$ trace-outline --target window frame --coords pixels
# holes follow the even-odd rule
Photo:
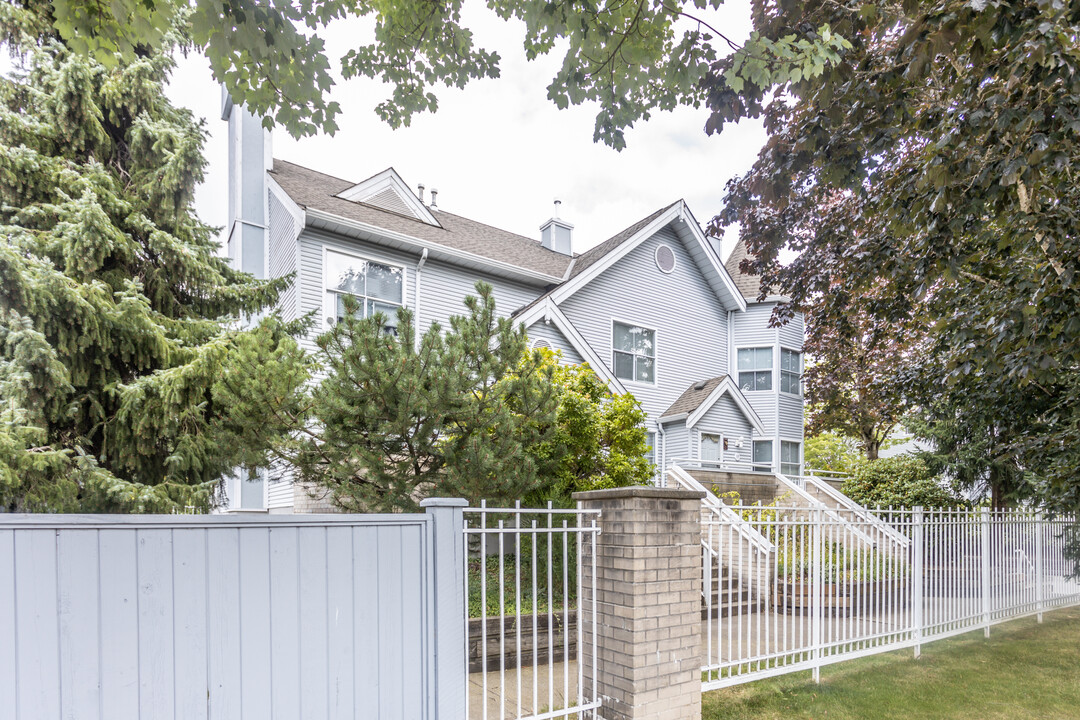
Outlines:
[[[750,464],[753,472],[762,472],[775,473],[776,447],[774,444],[776,438],[763,438],[759,439],[751,439],[750,458]],[[767,443],[770,445],[769,462],[768,468],[755,459],[756,455],[755,451],[756,445],[761,443]]]
[[[349,294],[358,299],[364,310],[366,319],[366,302],[371,299],[391,306],[395,303],[365,295],[358,295],[344,291],[334,290],[329,287],[328,272],[328,255],[333,254],[368,263],[373,263],[401,271],[402,282],[401,287],[401,294],[402,300],[398,307],[408,308],[408,274],[406,265],[350,250],[332,248],[322,245],[322,312],[325,323],[336,323],[337,314],[336,297],[341,294]]]
[[[696,443],[697,457],[698,461],[704,461],[702,450],[703,437],[707,435],[718,438],[717,449],[718,457],[710,462],[724,463],[724,448],[726,437],[721,431],[704,428],[696,431],[697,445]]]
[[[735,347],[735,377],[736,385],[740,392],[747,393],[772,393],[777,392],[778,388],[776,381],[776,365],[777,361],[775,345],[744,345]],[[752,372],[754,373],[765,372],[763,368],[744,371],[739,368],[738,360],[739,352],[743,350],[764,350],[766,349],[770,350],[771,362],[768,372],[770,373],[770,389],[757,389],[747,390],[743,388],[741,381],[741,374],[744,372]]]
[[[642,323],[629,321],[621,318],[611,317],[610,324],[609,349],[610,369],[613,376],[621,382],[650,387],[658,387],[659,380],[658,361],[659,351],[659,331]],[[636,327],[653,333],[653,354],[651,358],[653,362],[653,378],[651,382],[625,378],[618,376],[616,369],[615,358],[614,336],[616,323],[623,325],[630,328]],[[651,357],[646,355],[639,355],[620,350],[618,352],[632,355],[635,359],[634,370],[635,378],[637,369],[636,357]]]
[[[802,350],[797,350],[790,347],[780,346],[780,362],[778,368],[778,378],[780,381],[777,386],[778,391],[786,396],[803,398],[802,382],[804,354]],[[783,369],[783,364],[782,359],[785,352],[793,353],[797,354],[799,359],[798,370],[796,374],[796,386],[799,392],[793,393],[783,390],[783,376],[786,374],[791,375],[792,371]]]
[[[796,477],[803,475],[804,457],[804,443],[803,438],[779,437],[778,456],[778,465],[780,474],[788,476],[783,470],[783,465],[791,465],[791,463],[784,463],[782,459],[783,457],[783,444],[795,444],[798,448],[798,473],[792,475]]]

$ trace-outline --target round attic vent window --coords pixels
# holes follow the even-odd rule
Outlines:
[[[533,349],[543,348],[550,349],[551,347],[550,343],[546,340],[542,339],[536,339],[532,344]]]
[[[668,245],[661,244],[657,248],[655,254],[655,262],[660,271],[667,274],[672,272],[675,268],[676,261],[674,253]]]

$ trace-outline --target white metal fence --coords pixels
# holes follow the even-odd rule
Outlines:
[[[1080,603],[1080,588],[1066,547],[1077,528],[1074,518],[1045,516],[1024,510],[992,511],[987,509],[887,510],[873,515],[841,508],[735,506],[703,516],[704,690],[802,670],[814,670],[815,680],[822,665],[905,647],[914,647],[917,656],[921,644],[957,634],[1011,619]]]
[[[464,513],[466,624],[465,632],[469,672],[467,711],[468,718],[527,718],[538,719],[593,716],[601,701],[589,692],[596,687],[596,587],[583,588],[580,557],[595,564],[590,576],[594,578],[599,512],[575,509],[528,509],[519,504],[513,508],[468,508]],[[581,647],[593,653],[590,678],[584,677],[586,664],[578,660]]]

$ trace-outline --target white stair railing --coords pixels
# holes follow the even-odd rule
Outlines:
[[[807,478],[797,477],[791,478],[778,473],[774,475],[780,485],[805,502],[810,509],[821,508],[828,519],[836,524],[837,528],[847,532],[851,536],[871,547],[876,547],[877,541],[872,537],[858,528],[856,524],[827,506],[808,492],[805,488]]]
[[[680,487],[705,493],[702,503],[704,508],[710,511],[719,519],[732,524],[738,534],[757,550],[766,553],[773,552],[776,548],[765,536],[755,529],[737,513],[730,509],[714,494],[682,468],[677,465],[671,465],[668,471],[668,476]]]
[[[901,548],[907,548],[910,544],[910,540],[905,536],[868,509],[833,487],[827,482],[818,477],[812,476],[802,476],[800,479],[837,503],[839,507],[848,511],[862,522],[877,529]]]

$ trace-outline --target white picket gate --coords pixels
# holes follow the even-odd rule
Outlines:
[[[1026,510],[914,509],[879,511],[870,518],[864,511],[815,507],[734,506],[704,515],[702,529],[704,642],[703,689],[712,689],[802,670],[813,670],[816,679],[822,665],[905,647],[919,648],[924,643],[982,627],[987,632],[996,623],[1080,603],[1080,583],[1066,549],[1070,534],[1078,531],[1074,517],[1047,517]]]

